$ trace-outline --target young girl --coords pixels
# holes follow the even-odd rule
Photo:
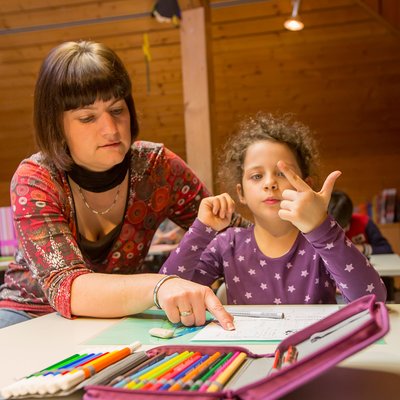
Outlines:
[[[316,166],[317,150],[309,130],[303,125],[292,121],[289,116],[275,117],[269,114],[258,113],[255,117],[245,120],[239,127],[238,133],[229,140],[224,149],[223,165],[220,176],[226,183],[235,183],[239,200],[253,214],[254,226],[247,228],[230,228],[226,230],[234,209],[234,202],[228,193],[203,199],[200,205],[198,217],[184,237],[179,246],[170,256],[159,272],[166,274],[174,274],[199,283],[210,285],[218,278],[225,277],[228,304],[291,304],[336,303],[335,292],[337,286],[348,302],[367,294],[375,293],[377,301],[385,301],[386,290],[379,276],[368,261],[346,237],[344,231],[326,212],[335,181],[342,174],[337,170],[328,176],[319,192],[312,190],[312,169]]]

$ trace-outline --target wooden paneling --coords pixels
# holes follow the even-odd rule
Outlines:
[[[282,25],[291,12],[291,0],[276,0],[256,1],[210,0],[214,102],[212,107],[215,124],[213,134],[214,170],[220,145],[228,138],[235,122],[245,115],[261,110],[295,113],[298,119],[309,125],[315,131],[320,144],[322,160],[321,178],[325,177],[331,170],[340,169],[343,173],[337,185],[349,192],[355,203],[367,200],[385,187],[400,187],[400,175],[397,171],[400,164],[400,112],[400,53],[399,18],[400,2],[396,0],[303,0],[299,12],[306,26],[302,32],[287,32]],[[142,139],[163,142],[182,157],[186,157],[180,38],[179,28],[159,23],[149,15],[155,0],[0,0],[0,168],[0,206],[9,204],[9,181],[20,160],[35,151],[32,133],[32,97],[36,76],[42,59],[52,47],[66,40],[89,39],[104,42],[116,50],[126,64],[133,81],[135,102],[138,110]],[[150,93],[147,92],[147,79],[142,46],[144,33],[148,32],[153,60],[150,64]],[[180,2],[182,9],[198,7],[206,0],[184,0]]]

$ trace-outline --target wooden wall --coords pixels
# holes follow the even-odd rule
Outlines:
[[[291,0],[241,1],[212,0],[210,4],[210,19],[214,96],[212,107],[215,123],[213,134],[214,160],[237,118],[261,109],[266,111],[293,112],[317,133],[323,159],[322,178],[335,168],[344,172],[337,186],[348,191],[356,203],[367,200],[385,187],[400,187],[400,115],[398,111],[400,100],[400,71],[399,2],[372,0],[302,0],[300,13],[306,28],[300,32],[288,32],[281,26],[291,11]],[[8,191],[10,179],[20,160],[34,151],[31,120],[33,87],[41,60],[52,47],[64,40],[89,39],[104,42],[115,49],[127,65],[133,81],[135,99],[140,117],[142,139],[160,141],[185,158],[184,115],[181,74],[180,36],[177,28],[157,22],[149,16],[154,0],[17,0],[11,1],[0,0],[0,206],[9,204]],[[147,91],[146,68],[141,46],[144,32],[149,34],[152,58],[150,65],[150,92]],[[199,1],[180,1],[183,9],[199,5]]]

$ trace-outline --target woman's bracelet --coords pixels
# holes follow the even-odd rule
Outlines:
[[[153,292],[153,299],[155,306],[159,309],[161,309],[161,306],[159,305],[158,298],[158,292],[162,284],[166,282],[168,280],[174,278],[181,278],[177,275],[168,275],[164,277],[155,285]]]

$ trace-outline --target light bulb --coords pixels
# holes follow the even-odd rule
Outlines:
[[[284,26],[287,30],[294,31],[299,31],[303,29],[304,28],[304,24],[303,23],[300,19],[299,17],[292,17],[290,18],[284,22]]]

